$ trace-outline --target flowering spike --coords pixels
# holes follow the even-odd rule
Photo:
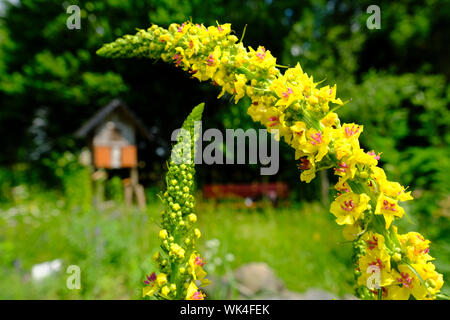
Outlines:
[[[357,296],[367,299],[407,299],[412,296],[416,299],[436,298],[443,284],[442,275],[436,272],[428,248],[428,242],[417,237],[417,233],[399,234],[393,223],[404,215],[404,209],[397,203],[413,199],[399,183],[388,180],[383,169],[377,166],[380,155],[373,151],[365,152],[360,146],[358,139],[364,127],[354,124],[341,124],[335,110],[349,102],[336,97],[336,86],[321,86],[303,71],[299,64],[282,72],[278,69],[279,65],[269,51],[261,46],[256,51],[242,44],[246,26],[240,41],[231,32],[231,24],[219,24],[207,28],[188,21],[181,25],[173,24],[166,29],[153,25],[147,30],[141,30],[134,36],[128,35],[104,46],[97,51],[99,55],[112,58],[125,57],[142,57],[174,63],[200,81],[209,81],[222,88],[219,98],[226,93],[234,97],[236,103],[245,96],[251,98],[248,113],[254,121],[260,122],[269,130],[278,129],[280,135],[295,151],[295,159],[301,158],[300,179],[309,183],[321,168],[333,168],[339,180],[335,186],[339,193],[331,205],[330,212],[335,215],[337,224],[345,226],[343,231],[344,237],[354,242],[355,275],[358,283]],[[163,243],[168,252],[182,260],[189,254],[182,246]],[[204,297],[192,280],[184,294],[186,299],[200,299]],[[203,276],[195,253],[190,258],[190,269],[196,279]],[[368,277],[376,273],[368,267],[381,269],[377,289],[369,288]],[[163,216],[170,221],[174,209],[171,205]],[[168,194],[166,200],[168,204],[174,201],[172,194]],[[149,285],[148,293],[153,293],[153,287]],[[195,234],[201,235],[197,228]]]
[[[194,227],[197,217],[194,211],[195,202],[194,193],[194,180],[195,168],[193,160],[195,156],[195,142],[199,136],[194,128],[195,122],[201,119],[204,105],[201,104],[194,108],[185,121],[177,138],[177,142],[173,148],[166,178],[167,190],[162,197],[165,209],[162,213],[161,229],[159,233],[162,252],[156,252],[153,258],[161,272],[157,276],[155,271],[143,281],[147,285],[143,291],[144,296],[155,296],[166,299],[180,299],[187,296],[187,289],[183,287],[185,283],[199,279],[199,273],[204,278],[206,274],[202,268],[205,263],[198,255],[196,270],[183,270],[183,265],[188,265],[192,254],[196,254],[196,241],[199,237],[200,231]],[[204,297],[197,288],[196,298]]]

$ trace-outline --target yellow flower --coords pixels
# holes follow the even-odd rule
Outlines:
[[[170,247],[170,249],[171,253],[172,253],[180,258],[184,258],[185,251],[182,247],[175,243],[172,243]]]
[[[388,292],[388,299],[393,300],[408,300],[411,294],[413,295],[415,299],[420,300],[424,299],[427,295],[427,289],[420,282],[418,278],[410,268],[406,265],[398,265],[399,272],[394,271],[393,277],[395,278],[395,285],[389,287]]]
[[[412,200],[413,198],[410,191],[409,192],[405,192],[405,188],[400,184],[398,182],[385,181],[385,182],[380,184],[381,190],[384,193],[389,196],[397,199],[401,201],[403,201]]]
[[[197,216],[194,214],[192,213],[188,215],[188,218],[191,223],[195,223],[197,220]]]
[[[227,23],[228,24],[219,25],[219,23],[217,27],[213,26],[208,27],[209,36],[210,36],[217,39],[226,37],[230,32],[231,30],[231,24]]]
[[[380,277],[379,279],[375,279],[378,286],[383,287],[392,284],[395,280],[391,272],[391,268],[390,257],[387,253],[384,248],[381,250],[375,249],[366,251],[366,254],[360,257],[358,264],[362,275],[358,279],[358,284],[360,285],[367,286],[367,280],[372,274],[376,272],[374,267],[378,268]]]
[[[200,46],[200,42],[197,36],[190,36],[188,39],[188,46],[189,46],[186,50],[185,48],[185,53],[188,58],[191,58],[194,53],[195,55],[198,51]]]
[[[263,123],[268,117],[266,116],[267,112],[267,108],[264,106],[263,101],[253,101],[253,102],[247,110],[247,112],[251,117],[254,122],[259,122]]]
[[[219,59],[220,59],[222,52],[220,46],[216,46],[213,51],[213,52],[210,53],[206,60],[207,70],[208,70],[212,70],[209,72],[211,72],[215,71],[219,63]],[[209,77],[212,78],[212,74],[210,74]],[[212,67],[209,69],[208,68],[208,67]]]
[[[236,92],[236,94],[234,98],[236,103],[244,96],[246,92],[245,88],[247,80],[246,76],[242,74],[236,74],[236,80],[234,83],[234,88]]]
[[[143,288],[143,297],[149,296],[150,297],[151,297],[157,292],[158,288],[156,285],[151,285]]]
[[[341,193],[347,192],[351,192],[352,191],[346,180],[342,177],[340,177],[334,187],[335,187],[335,189],[339,191],[339,195]]]
[[[163,229],[161,231],[160,229],[159,236],[161,239],[166,239],[168,237],[168,233],[167,230]]]
[[[144,281],[145,284],[147,284],[147,286],[143,288],[143,297],[150,296],[150,297],[154,295],[157,291],[159,287],[158,288],[157,279],[155,272],[154,272],[149,276],[147,275],[145,280]]]
[[[259,46],[256,52],[253,48],[249,47],[249,53],[248,55],[250,59],[250,63],[254,65],[256,65],[265,70],[269,69],[270,68],[274,68],[276,64],[276,58],[273,57],[269,50],[266,50],[263,46]]]
[[[304,155],[304,151],[303,151],[306,147],[307,142],[306,138],[306,134],[307,128],[305,123],[300,121],[296,121],[290,128],[290,129],[292,133],[291,146],[296,150],[295,155],[295,159],[297,159],[303,156]]]
[[[315,161],[317,162],[321,161],[324,156],[328,153],[328,145],[331,140],[331,128],[325,128],[320,131],[312,128],[307,131],[306,137],[308,141],[304,148],[305,153],[314,154],[315,156]]]
[[[189,284],[186,295],[186,300],[204,300],[204,295],[198,288],[193,281]]]
[[[367,208],[368,203],[370,199],[369,195],[363,194],[357,194],[352,192],[348,192],[337,197],[331,205],[330,212],[336,216],[336,221],[339,225],[348,224],[354,224],[359,218]]]
[[[267,117],[261,123],[266,126],[268,132],[273,133],[274,130],[279,130],[274,132],[275,136],[274,135],[275,140],[279,141],[281,136],[285,137],[289,143],[291,136],[290,129],[286,125],[285,120],[285,114],[276,108],[272,107],[273,108],[268,109],[265,115]]]
[[[171,34],[167,33],[167,34],[162,35],[159,37],[159,41],[167,44],[166,47],[170,46],[172,38]]]
[[[361,227],[357,224],[346,224],[343,230],[343,235],[346,240],[351,241],[356,239],[358,235],[361,231]]]
[[[428,289],[428,291],[431,295],[435,295],[439,293],[444,283],[443,279],[443,275],[435,271],[435,265],[431,263],[421,263],[419,264],[412,264],[412,267],[418,272],[422,279],[425,283]]]
[[[349,124],[344,124],[341,129],[345,138],[352,140],[356,142],[363,131],[363,127],[364,126],[352,123],[351,123]]]
[[[326,103],[331,102],[340,105],[344,104],[343,103],[340,98],[336,99],[336,85],[334,85],[331,89],[328,85],[323,87],[316,93],[319,98],[321,103]]]
[[[389,229],[390,226],[395,217],[402,217],[404,213],[404,209],[398,205],[398,201],[393,199],[386,196],[382,193],[380,193],[374,214],[383,215],[386,223],[386,229]]]
[[[279,99],[275,106],[282,106],[287,107],[295,101],[299,99],[301,94],[297,86],[287,83],[285,77],[281,76],[274,80],[270,86],[270,90],[274,91],[277,95]]]
[[[296,81],[300,83],[305,82],[306,82],[310,79],[306,76],[306,79],[305,77],[306,74],[305,74],[301,66],[298,62],[294,68],[288,68],[285,73],[284,76],[288,81]]]
[[[348,156],[350,157],[345,157],[338,161],[337,165],[334,169],[334,173],[339,176],[340,176],[342,181],[351,180],[353,179],[357,171],[356,163],[356,159],[352,156]]]
[[[170,291],[169,287],[165,286],[161,289],[161,294],[166,297],[167,297],[170,292]]]
[[[405,192],[405,188],[400,184],[398,182],[394,182],[388,181],[385,173],[383,169],[380,168],[373,165],[371,177],[376,181],[378,185],[380,190],[385,194],[390,197],[402,201],[412,200],[411,192]]]
[[[165,273],[161,273],[157,275],[156,282],[158,285],[160,287],[166,284],[167,282],[167,277]]]
[[[318,97],[317,97],[313,95],[312,95],[308,97],[307,101],[312,105],[318,104],[319,102],[319,101]]]
[[[339,161],[345,157],[349,157],[352,155],[353,149],[351,142],[347,139],[343,139],[339,137],[341,137],[341,132],[337,130],[333,130],[334,146],[336,157]],[[336,136],[337,132],[340,135]]]
[[[372,172],[371,177],[378,183],[376,184],[381,184],[388,180],[385,173],[383,169],[375,166],[371,168],[372,170]]]
[[[403,235],[397,235],[400,242],[405,249],[407,257],[414,263],[420,262],[424,263],[431,260],[435,259],[429,255],[429,247],[430,241],[425,239],[420,233],[414,232],[410,232]]]
[[[246,63],[248,59],[248,55],[246,50],[242,44],[243,43],[239,43],[237,46],[238,53],[236,54],[235,59],[236,67],[239,67]]]
[[[203,287],[209,284],[210,284],[209,280],[204,277],[208,274],[204,271],[203,267],[206,262],[200,257],[200,255],[195,252],[194,251],[191,255],[189,260],[190,272],[193,277],[194,280],[200,280]]]
[[[331,127],[339,123],[339,119],[337,114],[333,112],[330,112],[320,121],[322,125],[323,125],[326,127]]]
[[[300,176],[300,180],[309,183],[316,175],[315,176],[316,169],[315,165],[314,158],[313,156],[307,156],[309,157],[301,158],[302,162],[299,166],[300,169],[303,170]]]
[[[370,231],[364,234],[362,238],[365,241],[367,245],[367,250],[369,251],[377,249],[378,250],[384,250],[385,240],[383,235]]]
[[[354,148],[353,151],[353,157],[354,161],[360,164],[370,166],[376,166],[378,162],[375,158],[368,154],[363,151],[363,149],[358,148]]]

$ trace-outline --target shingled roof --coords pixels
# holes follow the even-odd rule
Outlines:
[[[101,109],[84,124],[81,128],[76,131],[75,136],[80,137],[85,137],[105,119],[108,115],[117,110],[121,110],[127,119],[131,121],[135,126],[139,133],[150,141],[154,139],[153,135],[150,133],[138,118],[128,107],[121,99],[115,99]]]

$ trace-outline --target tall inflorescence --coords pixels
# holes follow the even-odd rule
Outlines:
[[[195,199],[194,195],[195,185],[194,181],[195,169],[195,143],[199,136],[194,127],[194,123],[201,120],[204,104],[195,107],[184,123],[177,137],[177,142],[173,148],[166,178],[167,189],[161,198],[164,206],[161,216],[161,227],[159,234],[161,251],[155,252],[153,259],[161,273],[154,272],[144,280],[143,296],[155,297],[159,299],[170,299],[203,300],[205,295],[197,286],[199,282],[203,287],[210,282],[205,278],[206,274],[203,268],[205,262],[198,253],[196,249],[196,242],[201,236],[200,230],[195,227],[197,219],[195,212]]]
[[[236,103],[246,95],[252,100],[247,112],[255,122],[259,122],[295,149],[295,158],[299,160],[300,179],[308,183],[315,177],[317,171],[332,168],[339,181],[335,184],[336,196],[329,211],[336,217],[337,224],[344,226],[343,234],[346,239],[354,241],[355,275],[357,279],[357,296],[366,299],[435,299],[443,284],[443,276],[436,272],[429,251],[429,241],[417,232],[399,234],[392,222],[404,216],[404,210],[398,203],[412,199],[410,192],[398,183],[388,180],[383,169],[377,166],[380,155],[372,151],[363,151],[358,140],[364,126],[353,123],[342,124],[334,111],[344,103],[336,95],[336,85],[318,87],[318,83],[305,73],[299,64],[281,73],[270,51],[261,46],[256,49],[245,47],[232,32],[229,24],[206,27],[202,25],[186,22],[182,24],[172,24],[166,29],[154,25],[146,30],[141,30],[135,35],[127,35],[98,49],[98,55],[112,58],[125,57],[138,57],[160,59],[186,71],[201,81],[209,81],[222,88],[219,98],[226,93],[233,96]]]

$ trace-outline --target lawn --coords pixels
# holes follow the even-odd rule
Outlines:
[[[151,258],[158,245],[156,224],[161,207],[155,198],[145,212],[112,204],[102,209],[83,213],[65,211],[62,201],[52,194],[42,194],[29,201],[9,207],[3,207],[0,216],[0,299],[140,299],[142,277],[153,270]],[[316,204],[305,204],[287,208],[253,210],[238,210],[223,206],[215,208],[213,204],[204,203],[199,206],[199,221],[203,236],[199,248],[209,257],[211,274],[218,276],[247,262],[266,262],[284,282],[288,289],[295,291],[303,291],[310,287],[321,288],[337,294],[351,293],[352,276],[350,262],[351,247],[348,243],[344,243],[338,228],[324,208]],[[33,280],[29,273],[33,265],[60,258],[63,263],[59,273],[39,281]],[[66,286],[66,268],[70,265],[78,265],[81,270],[81,290],[69,290]]]
[[[78,212],[65,209],[64,201],[54,193],[35,193],[26,199],[0,207],[0,299],[140,299],[143,276],[155,270],[150,256],[157,250],[159,243],[157,239],[160,204],[156,197],[150,200],[150,204],[145,212],[108,202],[104,204],[102,209],[95,209],[88,212]],[[352,293],[353,278],[351,262],[351,245],[344,240],[338,226],[324,207],[316,203],[292,203],[289,207],[256,209],[238,209],[226,204],[217,205],[207,202],[198,204],[199,224],[203,234],[199,248],[208,261],[207,265],[211,275],[216,278],[248,262],[266,262],[283,281],[289,290],[302,292],[310,288],[321,288],[339,296]],[[31,273],[32,265],[61,258],[62,264],[61,271],[42,280],[33,280]],[[449,273],[449,248],[446,242],[432,244],[431,253],[440,262],[439,269],[447,277]],[[81,290],[69,290],[66,285],[68,275],[65,271],[69,265],[78,265],[81,271]],[[449,292],[447,284],[442,291]]]

